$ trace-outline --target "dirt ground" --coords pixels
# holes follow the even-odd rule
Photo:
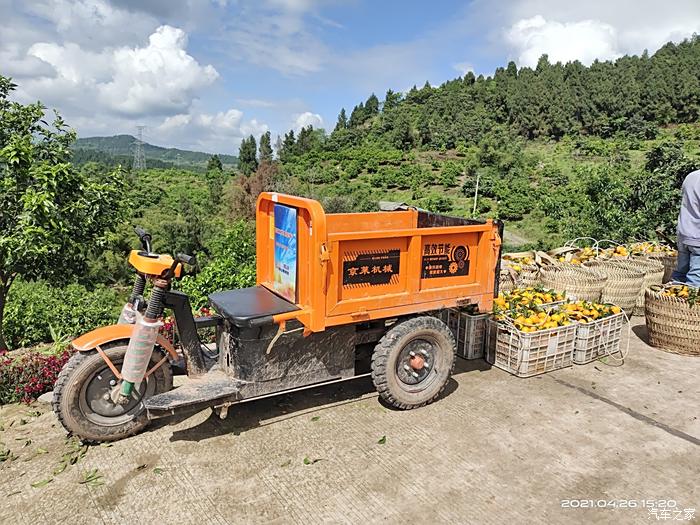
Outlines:
[[[443,398],[428,407],[402,413],[382,406],[367,379],[235,406],[223,422],[206,411],[187,418],[155,425],[141,435],[106,446],[91,447],[86,451],[67,437],[47,405],[25,406],[13,405],[0,408],[0,440],[16,459],[0,462],[0,524],[104,524],[359,523],[649,523],[659,518],[698,524],[700,501],[698,478],[700,471],[700,359],[665,353],[644,345],[645,330],[638,319],[633,329],[629,354],[623,366],[598,362],[528,379],[518,379],[481,361],[460,362]]]

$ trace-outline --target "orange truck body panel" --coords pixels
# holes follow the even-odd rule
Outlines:
[[[453,221],[456,225],[419,226],[419,211],[414,209],[393,212],[326,214],[318,201],[282,194],[265,192],[260,195],[257,204],[256,246],[257,258],[257,283],[275,292],[275,233],[274,208],[278,204],[296,209],[297,250],[296,303],[300,310],[276,316],[275,321],[280,322],[297,318],[309,331],[318,332],[327,327],[410,314],[467,304],[476,304],[482,312],[492,309],[497,266],[501,243],[498,224],[490,220],[480,224],[460,224],[458,219]]]
[[[135,327],[133,324],[118,324],[98,328],[75,339],[71,343],[76,350],[83,352],[92,350],[97,347],[113,341],[126,340],[130,339]],[[178,355],[173,345],[164,336],[159,335],[156,340],[156,344],[166,350],[173,359],[178,360]]]

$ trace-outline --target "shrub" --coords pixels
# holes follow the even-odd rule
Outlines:
[[[0,405],[20,401],[29,403],[45,392],[52,390],[60,371],[71,355],[71,351],[65,350],[57,354],[45,354],[34,351],[25,352],[18,356],[13,357],[9,354],[0,355]]]
[[[459,165],[451,161],[447,161],[443,166],[439,179],[441,184],[446,187],[453,187],[457,185],[457,181],[461,174],[461,170]]]
[[[8,345],[13,348],[24,347],[52,341],[51,329],[63,336],[76,336],[100,326],[116,322],[121,308],[126,299],[116,291],[102,285],[90,291],[80,284],[71,284],[65,287],[54,287],[42,281],[31,282],[17,281],[11,286],[4,318],[4,331]]]
[[[254,231],[250,224],[240,220],[229,230],[212,242],[211,250],[212,254],[210,263],[196,276],[187,276],[179,282],[179,286],[182,291],[188,294],[193,308],[199,308],[207,304],[207,296],[212,293],[218,291],[254,286],[256,278],[255,255],[255,238]]]

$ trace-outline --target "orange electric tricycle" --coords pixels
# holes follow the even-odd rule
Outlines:
[[[139,432],[153,419],[212,406],[224,418],[230,406],[242,401],[370,375],[382,399],[401,410],[419,407],[437,399],[449,379],[455,361],[455,340],[449,328],[434,313],[444,308],[473,305],[482,311],[490,311],[496,290],[503,224],[497,221],[456,218],[404,206],[376,213],[326,214],[318,201],[276,193],[261,193],[257,203],[256,234],[257,286],[213,293],[208,298],[217,315],[194,319],[187,295],[171,287],[192,257],[152,254],[149,234],[137,228],[143,249],[130,252],[129,261],[136,270],[135,285],[116,325],[99,328],[72,341],[76,353],[62,369],[54,390],[53,407],[64,428],[83,439],[94,441],[116,440]],[[160,334],[164,309],[172,310],[177,332],[177,344]],[[216,330],[216,346],[201,343],[198,330]],[[173,389],[173,374],[184,371],[188,377],[182,386]],[[143,297],[148,281],[152,284],[149,300]]]

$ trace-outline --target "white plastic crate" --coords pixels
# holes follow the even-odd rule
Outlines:
[[[537,331],[532,333],[526,333],[519,331],[513,326],[490,320],[488,326],[487,361],[494,365],[519,377],[528,377],[572,366],[572,361],[577,327],[576,323],[566,326]]]
[[[451,329],[457,343],[457,355],[468,360],[483,358],[487,327],[490,314],[470,314],[455,308],[448,308],[438,311],[438,317]]]
[[[602,356],[614,354],[620,351],[620,345],[622,329],[625,318],[625,313],[621,313],[586,323],[581,323],[577,324],[576,338],[573,359],[574,363],[579,364],[586,364]]]

